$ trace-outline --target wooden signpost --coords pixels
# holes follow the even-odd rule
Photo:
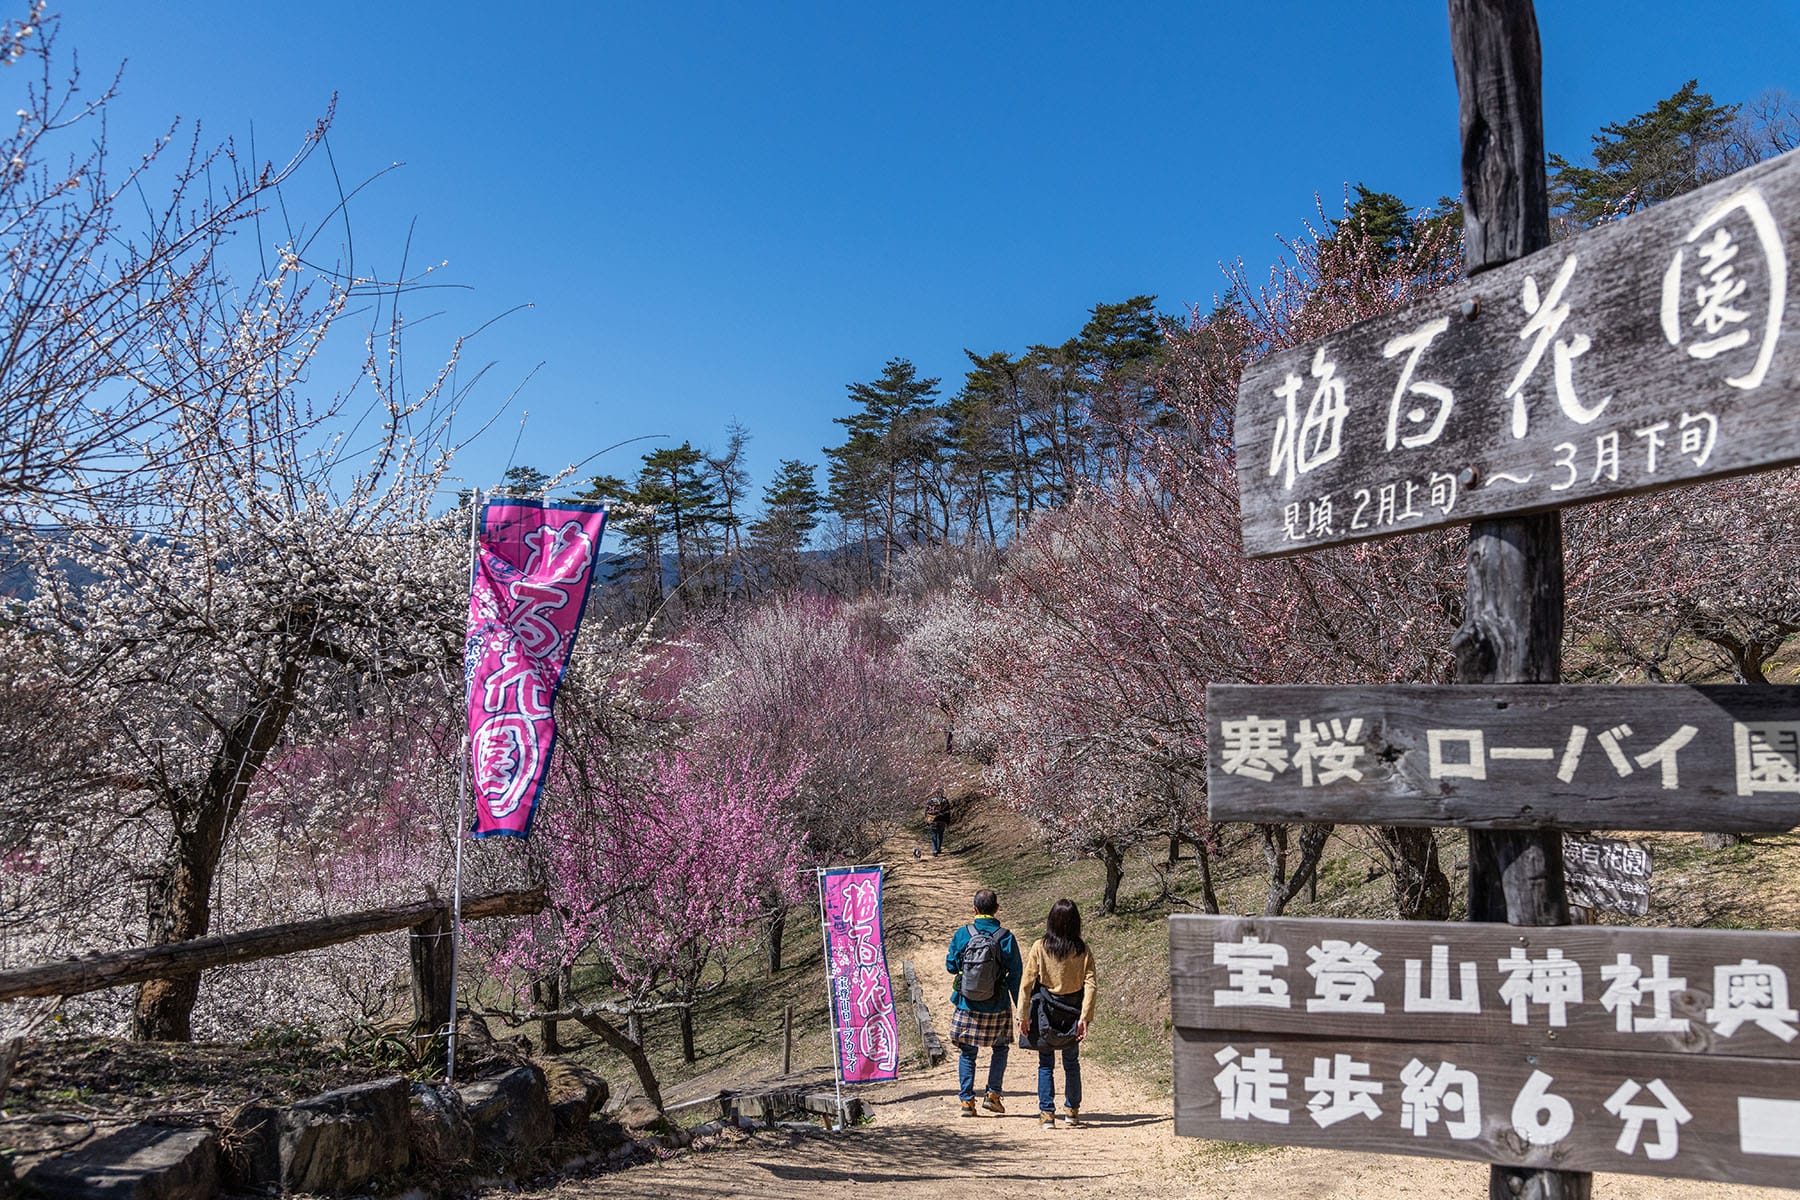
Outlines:
[[[1209,688],[1209,801],[1214,819],[1466,826],[1469,830],[1469,920],[1493,926],[1172,918],[1177,1133],[1488,1160],[1491,1200],[1588,1200],[1595,1169],[1791,1185],[1800,1179],[1800,1032],[1788,984],[1799,967],[1795,935],[1567,929],[1562,829],[1774,830],[1800,825],[1800,689],[1559,688],[1563,605],[1561,505],[1800,462],[1800,353],[1787,229],[1800,219],[1800,156],[1789,155],[1605,228],[1550,246],[1537,27],[1530,0],[1448,0],[1461,129],[1466,284],[1407,309],[1270,358],[1245,373],[1235,436],[1246,552],[1257,558],[1470,522],[1465,622],[1452,639],[1458,688]]]
[[[1207,689],[1210,812],[1214,820],[1297,821],[1501,828],[1781,831],[1800,826],[1800,688],[1716,686],[1568,687],[1546,685],[1341,687],[1212,685]]]

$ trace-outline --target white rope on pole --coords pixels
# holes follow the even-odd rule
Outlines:
[[[451,1009],[448,1020],[446,1082],[453,1085],[455,1078],[461,912],[461,892],[463,869],[463,845],[466,835],[466,803],[469,785],[470,747],[467,723],[469,674],[466,661],[464,667],[465,680],[464,703],[461,718],[464,727],[461,743],[456,825],[454,830],[455,860],[453,883],[451,949]],[[471,491],[469,580],[473,592],[478,546],[482,492],[478,488]]]

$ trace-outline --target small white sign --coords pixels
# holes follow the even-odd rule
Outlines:
[[[1740,1148],[1746,1154],[1800,1158],[1800,1100],[1738,1097]]]

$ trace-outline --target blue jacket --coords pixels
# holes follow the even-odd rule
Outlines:
[[[1017,943],[1010,931],[1004,931],[996,917],[977,917],[974,926],[986,933],[1002,930],[999,942],[1001,973],[993,996],[987,1000],[970,1000],[958,990],[954,992],[954,1002],[958,1008],[973,1012],[1006,1012],[1018,1003],[1018,993],[1023,973],[1023,964]],[[970,938],[970,927],[966,925],[959,928],[951,940],[946,958],[946,970],[954,975],[958,971],[961,955]]]

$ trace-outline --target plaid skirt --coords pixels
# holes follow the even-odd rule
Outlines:
[[[951,1042],[960,1046],[983,1047],[1010,1044],[1013,1039],[1013,1019],[1010,1010],[995,1012],[976,1012],[957,1007],[951,1021],[949,1038]]]

